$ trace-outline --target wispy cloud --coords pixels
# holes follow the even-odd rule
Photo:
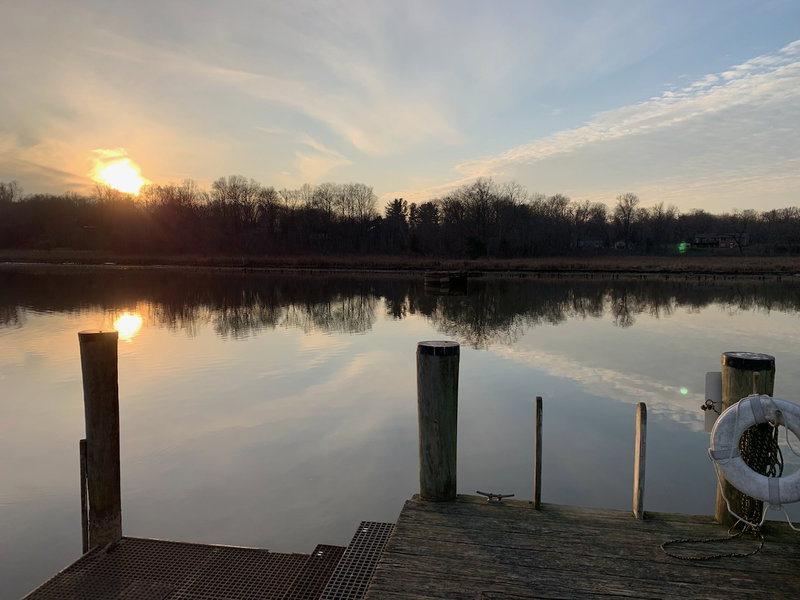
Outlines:
[[[795,168],[800,156],[800,142],[795,132],[800,119],[800,41],[795,41],[773,54],[762,55],[718,73],[709,74],[681,88],[665,91],[658,97],[598,114],[584,126],[560,131],[490,157],[462,162],[454,167],[459,177],[449,182],[419,189],[403,190],[406,196],[422,199],[441,195],[478,177],[529,179],[550,186],[547,192],[578,190],[582,196],[608,200],[624,189],[636,185],[639,192],[650,191],[662,199],[671,197],[685,201],[692,193],[722,197],[746,183],[783,191],[800,189],[800,176]]]
[[[500,175],[512,164],[528,164],[578,150],[590,144],[649,134],[721,113],[736,107],[748,107],[753,111],[766,109],[797,101],[800,96],[800,42],[793,42],[774,55],[759,56],[718,75],[712,74],[677,91],[666,91],[660,96],[638,104],[623,107],[602,113],[583,127],[562,131],[527,144],[518,146],[495,157],[465,162],[456,166],[457,172],[473,177]]]
[[[681,186],[710,185],[714,174],[727,170],[755,178],[772,165],[798,155],[798,42],[723,69],[717,57],[785,39],[769,30],[800,11],[787,6],[764,7],[765,21],[741,38],[742,10],[727,24],[719,24],[720,0],[689,9],[668,4],[623,2],[470,4],[468,9],[447,0],[410,0],[400,3],[355,0],[345,3],[240,1],[234,11],[220,1],[157,3],[153,0],[110,4],[96,0],[38,0],[34,3],[10,3],[2,15],[13,25],[0,41],[0,61],[5,85],[0,88],[0,131],[15,133],[14,147],[0,165],[0,180],[47,167],[83,180],[92,148],[126,147],[152,181],[196,178],[203,184],[224,173],[244,173],[266,183],[327,177],[365,181],[386,197],[426,200],[481,175],[516,180],[533,191],[562,192],[574,197],[653,189],[678,197]],[[255,127],[305,133],[269,139]],[[767,185],[786,191],[792,184],[777,172]],[[688,85],[667,86],[687,72],[694,73]],[[622,107],[598,114],[598,107]]]
[[[666,416],[695,430],[702,430],[703,424],[698,418],[696,395],[688,396],[681,395],[676,387],[651,378],[598,366],[591,366],[563,354],[537,350],[513,348],[499,346],[491,348],[493,352],[507,360],[545,371],[550,375],[575,381],[589,393],[610,397],[626,403],[635,404],[647,397],[648,410]]]
[[[33,180],[37,182],[37,187],[32,192],[62,193],[66,186],[76,190],[89,191],[89,181],[81,171],[81,163],[74,158],[71,146],[66,142],[48,137],[26,147],[21,145],[17,135],[9,134],[0,134],[0,178],[17,179],[22,181]]]
[[[320,58],[323,75],[299,76],[289,66],[261,65],[252,68],[228,66],[227,61],[211,58],[199,58],[194,52],[173,49],[166,45],[147,43],[115,34],[107,34],[107,40],[93,47],[94,52],[122,61],[143,62],[162,72],[195,79],[194,85],[212,85],[222,94],[242,94],[259,101],[278,104],[309,117],[345,138],[356,149],[369,155],[387,155],[400,152],[432,138],[440,138],[457,141],[459,136],[446,111],[431,94],[425,94],[418,88],[413,89],[373,62],[363,48],[352,52],[345,52],[332,44],[324,48]]]
[[[326,146],[306,133],[300,132],[293,132],[280,128],[257,127],[257,129],[267,134],[280,137],[284,145],[291,146],[301,146],[298,150],[294,151],[294,173],[287,171],[280,174],[285,178],[284,184],[294,186],[309,182],[317,182],[321,180],[329,173],[337,167],[353,164],[351,160],[342,154]]]

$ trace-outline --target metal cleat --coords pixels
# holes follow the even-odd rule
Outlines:
[[[488,493],[477,490],[476,493],[483,496],[487,497],[488,503],[501,503],[503,498],[514,497],[515,494],[497,494],[490,492]]]

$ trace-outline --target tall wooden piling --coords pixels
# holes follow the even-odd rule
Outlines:
[[[417,370],[420,496],[423,500],[438,501],[454,500],[456,496],[458,385],[460,350],[459,343],[445,341],[427,341],[417,343]]]
[[[634,468],[633,499],[633,514],[638,519],[644,519],[644,493],[645,481],[646,447],[647,413],[645,403],[639,402],[637,406],[636,417],[635,453]]]
[[[539,510],[541,506],[541,488],[542,466],[542,419],[543,413],[542,400],[542,396],[537,396],[535,400],[534,450],[534,470],[533,497],[534,509]]]
[[[118,335],[116,331],[106,332],[94,330],[78,332],[79,339],[84,395],[86,434],[86,464],[88,484],[89,518],[89,549],[118,541],[121,537],[120,446],[117,352]]]
[[[722,411],[733,405],[742,398],[754,393],[772,395],[774,390],[775,360],[772,355],[748,352],[724,352],[721,357],[722,369]],[[729,513],[725,500],[727,498],[732,510],[742,517],[759,520],[763,505],[761,501],[747,497],[722,477],[716,495],[715,518],[719,523],[730,526],[736,522],[736,518]],[[762,438],[770,433],[771,429],[769,425],[753,427],[745,434]],[[757,468],[750,462],[750,457],[742,455],[743,460],[752,468]]]

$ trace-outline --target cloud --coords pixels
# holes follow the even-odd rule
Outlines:
[[[27,189],[30,182],[34,181],[36,185],[32,192],[63,193],[65,184],[79,191],[89,191],[91,182],[81,172],[81,165],[74,155],[71,145],[61,140],[50,138],[45,138],[36,143],[26,147],[22,146],[18,136],[14,134],[0,134],[0,181],[16,179]]]
[[[469,11],[449,2],[266,2],[242,0],[235,11],[218,2],[158,4],[158,19],[153,20],[153,2],[103,4],[98,0],[43,0],[9,5],[9,21],[15,24],[0,41],[0,63],[7,83],[0,90],[0,131],[14,131],[17,149],[54,148],[53,141],[68,143],[71,152],[39,159],[31,169],[54,168],[82,179],[90,149],[124,146],[152,180],[197,177],[212,179],[222,173],[244,172],[260,180],[317,179],[333,174],[351,180],[366,180],[380,192],[404,188],[403,197],[423,200],[482,175],[515,179],[527,187],[573,195],[652,187],[680,172],[700,174],[700,161],[715,167],[734,155],[731,168],[756,175],[755,156],[765,164],[795,151],[782,132],[779,147],[766,138],[781,120],[796,126],[797,103],[786,85],[800,50],[798,42],[734,66],[701,76],[636,105],[629,99],[662,72],[672,72],[701,38],[719,57],[734,47],[730,33],[708,42],[708,28],[718,26],[718,6],[677,10],[650,3],[621,8],[619,3],[471,5]],[[307,133],[311,142],[288,136],[289,145],[278,145],[254,132],[255,126]],[[691,168],[671,155],[688,139],[695,145]],[[586,110],[622,104],[630,105],[578,121]],[[736,127],[715,122],[739,105]],[[751,139],[758,128],[765,138],[740,150],[736,140]],[[747,40],[734,39],[736,50],[763,39],[755,30]],[[760,107],[770,109],[756,121],[747,121]],[[441,177],[456,165],[451,182]],[[644,172],[645,154],[653,170]],[[631,164],[622,157],[641,155]]]
[[[629,372],[621,372],[601,366],[591,366],[563,354],[538,350],[496,346],[491,349],[495,354],[515,363],[534,367],[550,375],[575,381],[589,393],[614,398],[621,402],[636,404],[643,398],[647,398],[648,409],[653,413],[662,415],[687,426],[694,430],[702,430],[704,424],[698,418],[696,395],[681,395],[673,385]]]
[[[589,144],[648,134],[714,115],[733,108],[745,106],[754,110],[796,100],[800,95],[800,61],[796,60],[796,43],[783,48],[777,55],[767,55],[754,58],[719,75],[710,75],[676,92],[666,92],[645,102],[601,113],[587,125],[579,128],[561,131],[531,143],[516,147],[493,158],[470,161],[455,166],[458,172],[474,177],[501,174],[508,164],[531,163],[561,154],[573,152]]]
[[[279,174],[284,178],[286,185],[300,185],[304,183],[316,183],[322,180],[329,172],[338,167],[354,164],[350,159],[338,152],[329,148],[308,134],[301,132],[293,132],[280,128],[257,127],[257,129],[266,134],[283,137],[285,145],[299,145],[302,149],[295,150],[294,173],[286,171]]]
[[[443,194],[478,177],[518,178],[537,181],[555,187],[547,191],[562,191],[567,188],[584,196],[615,196],[619,191],[635,186],[686,200],[688,190],[713,192],[716,185],[730,191],[744,180],[755,186],[771,186],[788,198],[800,190],[800,178],[796,169],[800,148],[796,131],[800,121],[800,40],[786,46],[776,53],[759,56],[719,73],[709,74],[677,90],[669,90],[649,100],[598,114],[584,126],[563,130],[510,149],[495,156],[461,162],[454,167],[459,179],[423,189],[405,191],[406,196],[429,197]]]
[[[341,136],[356,149],[366,154],[384,156],[399,152],[434,138],[457,142],[460,138],[445,109],[443,99],[437,99],[435,85],[412,86],[371,58],[372,53],[366,48],[340,47],[341,40],[330,37],[314,40],[313,45],[319,53],[314,65],[271,63],[247,65],[233,57],[228,59],[213,55],[209,57],[187,49],[174,49],[164,43],[145,42],[118,34],[107,33],[90,49],[97,55],[125,62],[146,65],[165,74],[193,80],[191,86],[214,86],[216,93],[224,95],[243,95],[257,101],[277,104],[311,118]],[[292,41],[293,46],[302,45],[307,35],[298,33],[298,37]],[[261,112],[269,112],[270,108],[264,107]]]

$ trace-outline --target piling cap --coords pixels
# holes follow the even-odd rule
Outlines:
[[[775,370],[775,357],[770,355],[760,353],[737,351],[723,353],[721,359],[721,364],[732,368],[756,371],[771,370]]]
[[[417,350],[418,354],[437,356],[458,356],[460,353],[460,347],[457,342],[449,341],[423,341],[418,343]]]

